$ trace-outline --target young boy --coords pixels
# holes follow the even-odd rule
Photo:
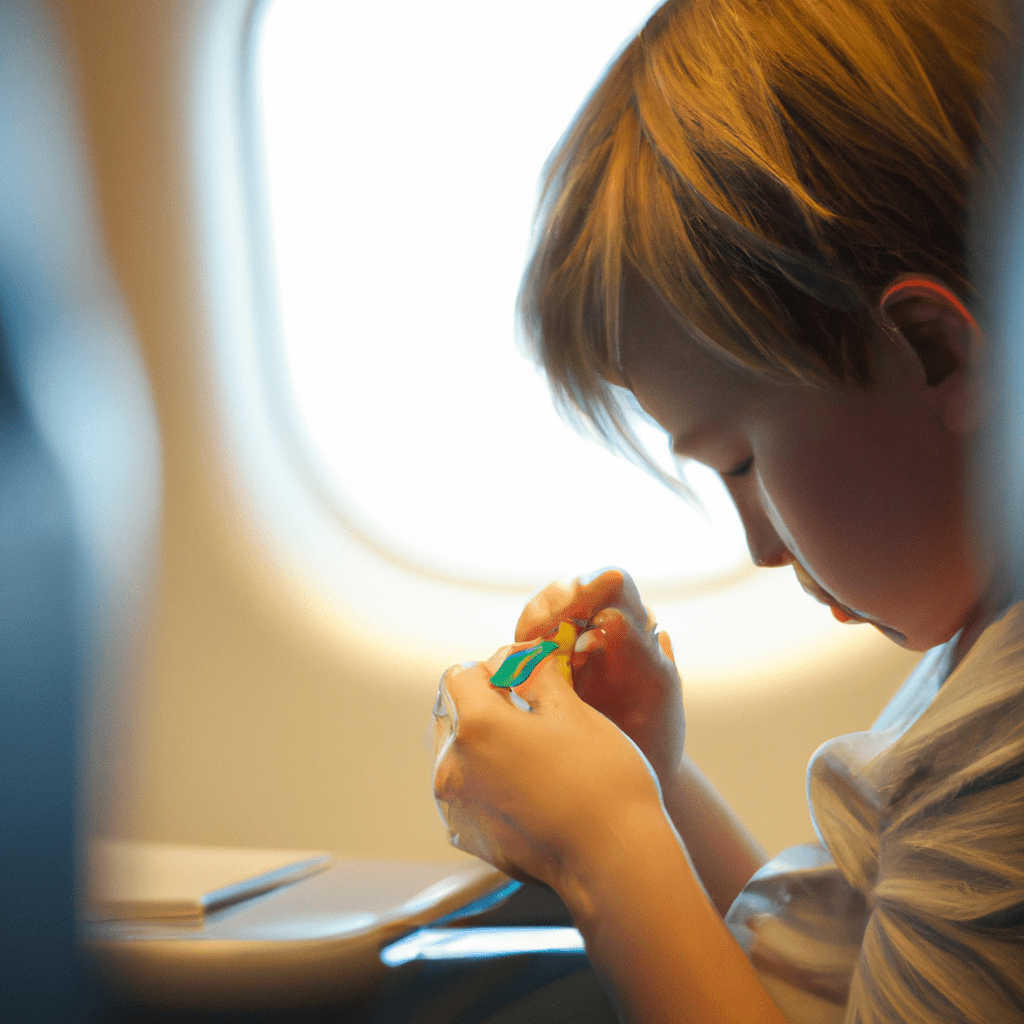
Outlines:
[[[664,428],[677,452],[718,470],[734,499],[758,565],[792,566],[804,588],[844,621],[869,622],[906,647],[929,652],[871,732],[835,739],[816,754],[809,772],[810,800],[822,846],[788,851],[771,864],[686,758],[681,690],[667,636],[653,632],[633,583],[618,569],[543,591],[523,612],[515,639],[532,641],[569,619],[582,624],[569,687],[549,658],[514,692],[488,685],[509,649],[481,664],[449,669],[441,683],[435,792],[454,843],[518,877],[540,879],[561,894],[586,941],[588,954],[625,1019],[633,1021],[1024,1021],[1024,606],[1014,604],[998,552],[972,529],[967,470],[983,417],[977,382],[984,341],[971,313],[964,240],[968,186],[980,152],[989,59],[1002,31],[995,11],[979,0],[675,0],[664,5],[608,71],[553,158],[544,195],[538,245],[524,284],[523,317],[561,406],[606,438],[637,450],[627,420],[634,401]],[[600,513],[537,498],[552,521]]]

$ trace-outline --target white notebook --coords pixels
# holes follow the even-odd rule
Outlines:
[[[323,852],[266,850],[196,846],[103,839],[89,843],[88,885],[85,904],[86,916],[93,921],[134,920],[169,920],[200,923],[208,912],[241,901],[323,870],[331,863],[331,855]]]

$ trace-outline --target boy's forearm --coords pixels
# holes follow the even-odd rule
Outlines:
[[[670,817],[684,843],[697,875],[719,913],[723,916],[752,875],[766,862],[766,854],[711,784],[688,757],[684,757],[675,778],[662,780],[663,798]]]
[[[685,849],[661,809],[645,809],[636,813],[624,831],[633,841],[628,849],[618,842],[590,844],[581,861],[567,870],[559,890],[586,942],[588,956],[605,983],[623,1019],[631,1024],[684,1024],[690,1022],[725,1024],[784,1024],[784,1019],[693,873]]]

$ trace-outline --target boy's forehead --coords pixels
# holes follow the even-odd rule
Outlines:
[[[652,296],[651,303],[635,304],[623,310],[620,335],[620,360],[625,383],[645,411],[669,433],[676,447],[683,451],[691,448],[695,440],[712,431],[749,404],[765,386],[765,382],[748,371],[732,365],[696,326],[682,321]]]
[[[650,376],[679,373],[711,382],[737,381],[741,378],[756,379],[755,375],[730,357],[722,347],[714,342],[712,333],[716,330],[703,316],[679,316],[648,288],[643,293],[627,294],[620,319],[619,342],[619,365],[629,383]]]
[[[705,365],[711,373],[719,366],[724,371],[753,378],[757,376],[730,353],[728,346],[718,343],[724,331],[702,304],[695,299],[681,312],[671,308],[638,274],[632,273],[625,276],[621,307],[618,353],[620,367],[627,372],[640,362],[653,360],[665,368],[670,365],[701,370]]]

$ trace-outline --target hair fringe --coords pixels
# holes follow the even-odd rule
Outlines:
[[[566,419],[683,491],[644,454],[629,423],[634,413],[618,390],[623,281],[635,273],[683,320],[696,310],[721,327],[714,340],[725,355],[766,377],[823,385],[868,383],[871,378],[870,341],[879,329],[877,303],[886,284],[900,272],[915,271],[942,277],[972,303],[966,264],[966,204],[971,174],[985,150],[980,126],[990,105],[990,55],[1007,33],[1001,7],[979,0],[834,0],[668,0],[613,62],[548,160],[540,195],[532,254],[517,303],[522,340],[547,373],[556,404]]]

